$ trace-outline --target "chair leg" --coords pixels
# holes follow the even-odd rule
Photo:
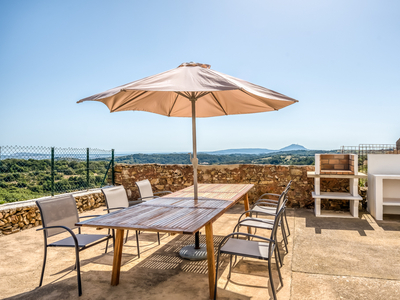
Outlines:
[[[105,250],[105,253],[107,253],[109,241],[109,239],[107,239]],[[108,229],[108,235],[110,235],[110,229]]]
[[[288,253],[288,249],[287,244],[288,246],[288,241],[286,231],[285,229],[283,217],[281,217],[280,224],[282,234],[285,245],[286,251],[286,253]]]
[[[79,296],[83,295],[82,294],[82,289],[81,278],[80,269],[79,252],[79,247],[78,249],[75,245],[76,259],[76,266],[77,272],[78,288]]]
[[[271,255],[268,260],[268,266],[269,276],[269,280],[270,282],[273,295],[273,299],[276,300],[277,300],[276,296],[276,292],[274,286],[272,275],[271,260]],[[277,266],[278,268],[280,267],[278,266]]]
[[[159,232],[157,232],[158,244],[159,246],[160,244],[160,236]]]
[[[281,268],[283,265],[283,263],[281,258],[280,251],[278,246],[276,246],[275,249],[275,257],[277,254],[280,264]]]
[[[288,252],[288,242],[285,229],[283,223],[282,224],[281,229],[284,242],[286,251],[287,254]]]
[[[230,255],[230,260],[229,273],[227,279],[229,280],[231,278],[232,264],[232,256],[234,255]]]
[[[278,260],[275,254],[275,261],[279,276],[281,284],[281,286],[283,286],[283,282],[280,270],[280,268],[278,264]],[[279,250],[278,251],[279,253]]]
[[[214,300],[216,300],[217,296],[217,287],[218,277],[219,261],[220,255],[220,251],[218,251],[216,266],[215,284],[214,291]]]
[[[125,244],[127,242],[128,238],[129,230],[127,230],[125,241]]]
[[[42,285],[43,279],[45,268],[47,256],[47,247],[45,243],[44,252],[44,256],[42,270],[39,286],[40,288]]]
[[[115,231],[116,230],[112,229],[112,233],[113,243],[113,251],[115,247]]]
[[[136,231],[136,236],[137,248],[138,258],[140,258],[140,254],[139,243],[138,231]]]
[[[284,215],[285,221],[288,232],[288,236],[290,236],[290,231],[287,219],[286,213],[286,209],[285,208]]]

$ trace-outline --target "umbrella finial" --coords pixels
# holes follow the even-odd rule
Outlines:
[[[178,68],[181,67],[194,67],[198,66],[203,68],[210,69],[211,65],[199,63],[191,62],[187,62],[189,63],[182,63],[182,64],[178,66]]]

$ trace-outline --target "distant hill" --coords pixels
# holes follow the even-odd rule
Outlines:
[[[301,145],[296,144],[292,144],[290,145],[278,150],[265,149],[261,148],[251,148],[231,149],[222,150],[207,152],[201,152],[204,153],[216,155],[220,155],[241,154],[250,154],[255,155],[266,154],[275,152],[286,151],[307,150],[309,150],[308,149]]]
[[[274,152],[277,150],[264,149],[260,148],[243,148],[239,149],[230,149],[222,150],[207,152],[201,152],[204,153],[216,155],[221,155],[240,154],[254,154],[252,155],[264,154]]]
[[[280,151],[287,151],[304,150],[308,150],[308,149],[301,145],[296,144],[292,144],[279,150]]]

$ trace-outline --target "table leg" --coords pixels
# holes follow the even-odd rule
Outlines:
[[[114,254],[112,271],[111,286],[115,286],[119,284],[120,271],[121,265],[122,252],[124,236],[124,230],[122,229],[117,229],[116,232],[115,243],[114,250]]]
[[[251,210],[250,209],[248,195],[248,194],[247,192],[244,199],[244,203],[245,211]],[[251,229],[250,227],[246,227],[248,228],[248,233],[251,234],[252,232],[251,233]],[[247,213],[246,215],[248,218],[249,214],[249,213]]]
[[[210,223],[209,223],[205,226],[206,238],[207,255],[208,263],[209,288],[210,298],[211,299],[213,299],[214,295],[215,275],[216,275],[214,250],[213,235],[213,229],[211,221]]]

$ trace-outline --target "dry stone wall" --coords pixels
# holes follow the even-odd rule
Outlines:
[[[294,166],[272,165],[225,165],[199,166],[198,173],[198,183],[251,183],[255,185],[254,189],[249,193],[249,200],[253,202],[264,193],[280,193],[291,179],[293,180],[292,187],[288,194],[289,199],[288,204],[289,207],[300,207],[313,208],[314,201],[310,194],[314,189],[314,180],[307,177],[307,171],[314,171],[314,166]],[[149,179],[152,185],[154,191],[170,190],[174,192],[189,186],[193,185],[193,169],[191,165],[170,165],[148,164],[135,165],[123,164],[117,164],[115,167],[115,180],[117,185],[122,185],[127,189],[128,197],[132,200],[136,199],[140,196],[134,182],[145,179]],[[348,179],[331,179],[327,180],[321,179],[321,190],[333,192],[349,192],[349,183]],[[329,209],[338,210],[342,209],[349,210],[349,205],[348,201],[335,201],[323,200],[322,205],[323,209]]]
[[[314,204],[311,193],[314,189],[314,180],[307,177],[307,171],[314,171],[314,166],[253,165],[219,165],[217,166],[199,166],[198,179],[199,183],[251,183],[256,186],[249,192],[249,200],[253,202],[264,193],[280,193],[291,179],[293,180],[292,187],[288,194],[288,207],[301,208],[313,208]],[[154,191],[169,190],[175,192],[193,184],[193,169],[191,165],[170,165],[148,164],[137,165],[117,164],[115,168],[115,179],[116,185],[123,185],[127,191],[128,196],[132,201],[140,196],[134,182],[145,179],[149,179]],[[37,226],[41,225],[40,211],[33,200],[9,204],[0,205],[0,235],[6,235]],[[73,194],[79,212],[90,210],[105,205],[104,195],[99,190],[85,193]],[[345,179],[331,179],[327,180],[321,179],[321,190],[331,192],[349,192],[349,182]],[[349,201],[337,201],[322,200],[322,208],[334,210],[349,210]],[[359,193],[366,199],[366,189],[361,188]]]
[[[39,209],[35,203],[37,199],[0,205],[0,235],[7,235],[18,232],[22,230],[31,228],[42,224]],[[76,201],[77,208],[79,212],[90,210],[105,205],[105,199],[100,190],[90,192],[72,194]]]

